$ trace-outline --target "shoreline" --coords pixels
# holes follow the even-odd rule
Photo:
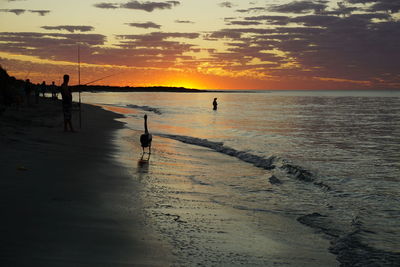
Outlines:
[[[140,151],[140,145],[130,140],[137,140],[142,132],[127,127],[118,132],[119,137],[117,142],[122,156],[121,162],[127,165],[131,172],[143,185],[144,202],[147,219],[152,222],[153,228],[168,240],[176,257],[173,266],[271,266],[275,265],[296,266],[339,266],[335,255],[329,251],[329,239],[313,229],[298,222],[295,217],[285,216],[268,210],[260,211],[248,209],[232,202],[237,196],[232,186],[224,186],[221,177],[234,177],[230,184],[243,182],[249,177],[268,177],[267,171],[252,166],[236,158],[213,151],[207,148],[184,143],[157,135],[153,138],[154,148],[150,162],[144,166],[132,164],[138,156],[134,151]],[[211,186],[215,182],[220,186]]]
[[[0,222],[2,239],[0,263],[16,266],[122,266],[130,265],[149,266],[165,266],[172,258],[168,245],[147,227],[139,195],[141,185],[132,179],[128,171],[111,156],[118,152],[112,143],[116,130],[121,129],[124,124],[115,120],[119,115],[92,105],[83,104],[83,128],[76,133],[63,133],[62,128],[62,115],[60,102],[41,98],[37,107],[8,108],[0,117],[0,143],[2,154],[0,165],[2,172],[0,183],[2,198],[1,206],[4,219]],[[73,114],[74,126],[78,129],[77,114]]]

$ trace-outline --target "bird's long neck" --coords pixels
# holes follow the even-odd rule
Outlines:
[[[146,119],[145,117],[144,122],[145,133],[148,133],[147,121],[147,117]]]

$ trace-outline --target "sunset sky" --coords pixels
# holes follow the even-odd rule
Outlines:
[[[81,66],[81,84],[109,76],[93,84],[128,86],[179,86],[204,89],[400,89],[400,0],[291,1],[281,0],[242,0],[220,1],[215,0],[143,1],[119,0],[0,0],[0,64],[11,74],[20,79],[28,78],[37,83],[42,81],[59,83],[63,73],[70,73],[72,85],[78,82],[77,62],[79,46]]]

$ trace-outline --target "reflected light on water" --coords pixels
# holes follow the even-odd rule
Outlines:
[[[126,108],[113,106],[109,105],[94,104],[97,106],[99,106],[106,110],[107,110],[122,114],[138,114],[139,112],[133,109]]]

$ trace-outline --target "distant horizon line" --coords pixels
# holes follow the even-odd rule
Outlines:
[[[192,88],[181,86],[170,86],[162,85],[140,86],[131,86],[127,85],[127,86],[105,85],[80,85],[76,84],[74,85],[69,85],[72,87],[84,86],[87,87],[103,87],[126,88],[173,88],[190,90],[205,91],[400,91],[400,88],[394,88],[382,89],[370,88],[348,89],[321,89],[266,89],[222,89],[212,88],[214,89],[207,88],[209,89]]]

